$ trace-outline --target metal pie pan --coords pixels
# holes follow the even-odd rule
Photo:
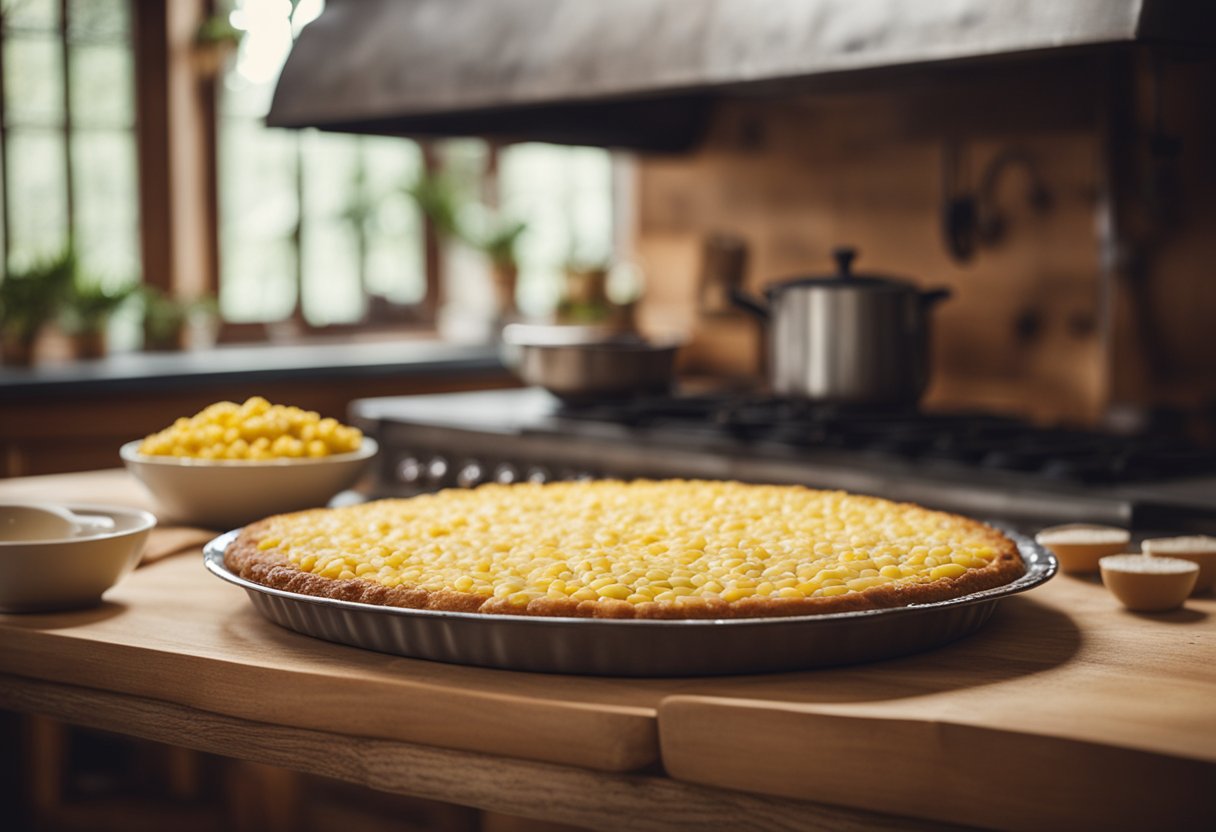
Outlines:
[[[406,657],[511,670],[571,674],[652,677],[715,675],[798,670],[879,660],[938,647],[976,632],[990,617],[1001,599],[1025,591],[1049,580],[1057,571],[1056,558],[1026,536],[1003,530],[1017,544],[1028,571],[1010,584],[946,601],[905,607],[808,616],[713,620],[619,620],[495,615],[386,607],[297,594],[259,585],[233,574],[224,565],[223,554],[240,530],[215,537],[204,549],[205,566],[211,573],[246,590],[257,612],[275,624],[316,638]]]

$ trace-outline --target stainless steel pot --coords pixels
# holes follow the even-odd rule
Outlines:
[[[651,393],[666,393],[673,385],[676,354],[682,342],[674,340],[650,342],[633,333],[614,333],[591,327],[512,324],[503,329],[503,361],[527,384],[539,386],[564,399],[576,401]]]
[[[770,384],[775,393],[825,402],[879,404],[915,404],[928,385],[929,314],[933,306],[951,295],[948,289],[922,291],[907,281],[872,275],[857,275],[851,270],[856,250],[844,248],[835,251],[839,271],[833,276],[796,278],[767,288],[765,302],[739,291],[731,292],[734,302],[768,322],[771,349],[769,363]]]

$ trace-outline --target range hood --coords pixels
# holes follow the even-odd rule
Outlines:
[[[717,96],[805,88],[819,77],[863,70],[1136,42],[1210,43],[1216,40],[1216,3],[1197,0],[708,0],[330,0],[322,14],[301,33],[281,75],[267,123],[273,126],[322,128],[339,131],[401,135],[475,135],[660,150],[682,150],[697,141]]]

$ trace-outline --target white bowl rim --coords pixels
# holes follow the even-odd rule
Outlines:
[[[159,522],[156,516],[146,510],[122,506],[87,503],[57,503],[45,501],[2,501],[1,506],[29,506],[40,507],[48,505],[59,506],[77,512],[110,515],[122,515],[135,518],[139,523],[136,527],[98,534],[65,538],[13,541],[0,540],[0,549],[11,546],[34,546],[68,544],[83,544],[135,535],[155,528]]]
[[[264,460],[239,459],[235,460],[214,460],[164,455],[146,455],[138,453],[138,448],[144,440],[138,439],[123,444],[120,449],[120,456],[124,461],[178,468],[285,468],[306,465],[320,465],[342,462],[362,461],[375,456],[379,449],[378,443],[372,437],[364,436],[359,449],[352,452],[328,455],[323,457],[282,457]]]

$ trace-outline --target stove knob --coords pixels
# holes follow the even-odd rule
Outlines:
[[[549,471],[543,467],[535,466],[528,469],[526,477],[527,482],[541,484],[548,482],[551,478]]]
[[[406,457],[399,461],[396,471],[397,477],[400,482],[411,484],[417,483],[423,477],[424,471],[424,467],[420,460],[414,457]]]
[[[431,486],[438,486],[442,483],[448,472],[449,466],[447,460],[442,457],[436,456],[431,459],[427,464],[426,469],[426,479]]]
[[[500,465],[495,469],[493,477],[494,481],[501,484],[511,484],[517,481],[520,475],[516,468],[509,464],[504,463]]]
[[[468,461],[460,470],[457,474],[456,479],[457,485],[463,488],[471,488],[480,484],[483,480],[483,471],[481,465],[474,461]]]

